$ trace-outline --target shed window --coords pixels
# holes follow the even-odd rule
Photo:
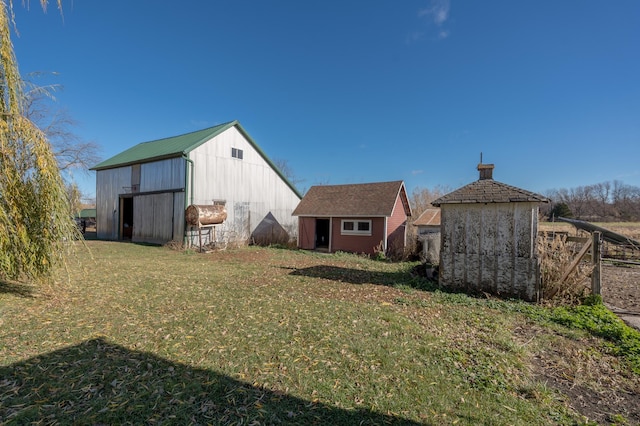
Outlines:
[[[341,235],[360,235],[371,236],[371,220],[341,220]]]
[[[242,159],[243,159],[243,149],[233,148],[232,149],[231,153],[233,158]]]

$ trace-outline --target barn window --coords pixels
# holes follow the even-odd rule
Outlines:
[[[232,157],[235,158],[239,159],[243,159],[243,150],[236,148],[232,148]]]
[[[341,220],[341,235],[362,235],[371,236],[371,220]]]

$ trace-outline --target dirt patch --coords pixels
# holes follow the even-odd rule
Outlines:
[[[640,315],[640,266],[623,266],[603,265],[602,270],[602,285],[601,291],[604,302],[621,310],[628,311]]]
[[[559,393],[559,398],[567,405],[590,421],[599,424],[640,424],[640,377],[630,372],[624,373],[616,357],[591,349],[598,346],[597,338],[589,337],[578,338],[565,336],[558,334],[550,334],[548,329],[530,323],[517,328],[515,332],[517,338],[528,344],[533,341],[532,356],[529,361],[529,366],[532,376],[547,387]],[[545,345],[546,349],[535,349],[537,339],[553,339],[555,345]],[[620,423],[622,418],[627,423]]]

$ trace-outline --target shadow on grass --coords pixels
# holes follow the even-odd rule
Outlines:
[[[345,410],[314,402],[248,384],[219,373],[172,362],[148,353],[134,351],[98,338],[73,346],[32,358],[0,369],[0,419],[9,424],[42,423],[51,424],[230,424],[330,424],[334,425],[369,424],[395,424],[416,425],[420,423],[367,410]]]
[[[490,297],[499,300],[514,300],[509,298],[502,298],[498,295],[490,295],[486,293],[470,287],[468,288],[449,287],[441,286],[437,282],[415,273],[415,267],[413,272],[406,271],[390,272],[370,271],[326,265],[318,265],[300,269],[290,268],[285,269],[292,269],[291,275],[303,276],[353,284],[370,284],[394,287],[404,286],[431,293],[436,292],[447,295],[453,301],[457,298],[459,302],[468,304],[469,300],[478,299],[484,300]]]
[[[97,234],[94,230],[94,232],[90,232],[88,231],[84,233],[83,236],[85,240],[97,240]]]
[[[405,271],[391,272],[370,271],[327,265],[318,265],[310,267],[292,270],[291,275],[303,276],[324,279],[353,284],[370,284],[390,286],[405,285],[424,290],[432,291],[438,288],[437,283],[428,280]]]
[[[34,298],[34,292],[32,286],[15,282],[11,282],[3,280],[0,280],[0,294],[9,294],[21,297],[28,298]]]

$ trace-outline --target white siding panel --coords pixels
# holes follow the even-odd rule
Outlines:
[[[189,154],[194,163],[194,204],[212,204],[214,200],[226,200],[227,220],[216,229],[216,239],[234,238],[244,241],[249,239],[251,234],[270,212],[292,237],[297,236],[297,217],[290,216],[300,199],[235,127],[219,135],[194,150]],[[244,159],[238,159],[231,156],[232,148],[242,149]]]
[[[481,250],[480,243],[481,245],[481,234],[479,231],[483,226],[481,210],[477,208],[466,210],[466,226],[467,232],[465,232],[466,244],[466,252],[469,254],[479,254]]]
[[[466,275],[466,266],[467,264],[466,259],[466,255],[463,253],[453,253],[452,259],[453,259],[452,277],[454,285],[454,287],[463,288],[467,288]]]
[[[184,235],[185,229],[185,222],[184,218],[185,210],[185,192],[174,192],[173,231],[173,239],[177,241],[182,241]]]
[[[482,267],[481,262],[482,258],[478,254],[472,253],[474,254],[465,254],[465,265],[462,267],[465,271],[464,283],[472,286],[476,287],[480,284],[482,271]]]
[[[237,128],[232,127],[189,153],[189,158],[194,164],[188,163],[190,174],[186,173],[187,161],[181,157],[140,164],[140,194],[134,196],[134,238],[152,238],[182,239],[185,230],[184,217],[185,203],[212,204],[214,200],[226,200],[227,221],[216,228],[216,239],[249,240],[251,234],[261,222],[270,213],[293,238],[297,237],[298,219],[290,215],[301,200]],[[117,239],[119,224],[119,195],[124,192],[123,187],[131,187],[131,166],[97,172],[97,214],[99,238]],[[172,196],[172,205],[164,205],[160,197],[151,197],[159,194],[143,194],[149,192],[173,191],[185,188],[185,184],[191,185],[193,180],[192,193],[176,192],[166,192],[161,195]],[[153,228],[149,221],[150,217],[170,221],[170,230]],[[243,150],[243,159],[232,158],[231,153],[232,148]]]
[[[96,171],[96,211],[97,235],[98,239],[114,240],[118,238],[119,224],[119,194],[125,193],[125,187],[131,187],[131,166]]]
[[[446,252],[441,250],[440,255],[439,278],[439,282],[449,286],[453,286],[453,275],[452,277],[453,269],[453,254],[450,252]]]
[[[164,160],[147,163],[143,163],[141,167],[140,192],[160,191],[165,190],[171,190],[185,187],[185,160],[182,158],[173,158]]]
[[[133,200],[133,227],[134,225],[132,242],[164,243],[173,239],[174,193],[167,193],[141,195],[135,196]]]

